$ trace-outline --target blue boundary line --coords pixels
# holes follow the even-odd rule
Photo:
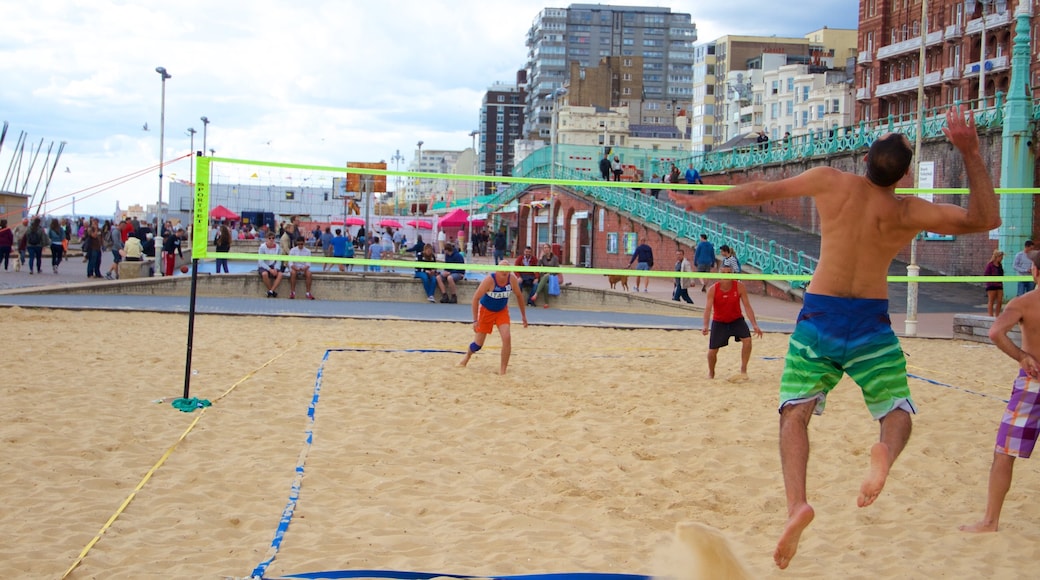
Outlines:
[[[494,580],[650,580],[651,576],[617,573],[589,573],[585,572],[533,574],[498,576],[480,576],[385,570],[343,570],[295,574],[281,577],[285,578],[310,579],[316,580],[323,579],[370,578],[385,578],[395,580],[429,580],[439,577],[462,579],[473,578],[488,578]]]
[[[288,501],[283,511],[268,551],[268,556],[255,567],[250,576],[252,578],[262,578],[267,569],[275,559],[279,551],[294,514],[304,474],[304,468],[308,453],[313,443],[316,408],[320,398],[324,369],[332,352],[374,352],[439,353],[464,354],[464,352],[433,349],[326,349],[317,371],[313,394],[307,412],[308,421],[305,433],[305,444],[298,457],[293,480],[290,490]]]

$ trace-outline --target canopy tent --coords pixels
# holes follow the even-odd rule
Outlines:
[[[470,223],[475,227],[482,227],[484,224],[483,220],[475,219],[470,222],[468,213],[460,207],[440,218],[437,224],[439,228],[446,228],[463,227]]]
[[[222,220],[239,220],[240,216],[222,205],[218,205],[212,209],[209,214],[211,219]]]

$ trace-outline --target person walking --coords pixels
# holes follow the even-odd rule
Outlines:
[[[688,277],[677,277],[674,281],[674,287],[672,301],[678,301],[682,300],[689,304],[693,304],[693,300],[689,295],[688,289],[692,283],[692,278]],[[692,268],[689,261],[685,257],[684,251],[681,249],[676,250],[676,263],[674,267],[676,272],[692,272]]]
[[[714,247],[708,240],[707,235],[702,233],[700,239],[695,248],[694,257],[694,265],[698,272],[710,272],[715,266],[717,260]],[[702,292],[707,292],[707,286],[706,279],[701,278],[700,282],[702,286]]]
[[[28,255],[29,274],[33,274],[34,266],[36,275],[41,273],[42,255],[43,248],[48,242],[48,238],[41,224],[41,220],[38,216],[33,218],[25,236]]]
[[[999,205],[987,167],[979,151],[979,139],[973,112],[957,105],[947,111],[944,133],[962,159],[970,190],[964,207],[895,194],[896,185],[910,174],[913,149],[905,135],[889,133],[872,142],[865,159],[865,177],[824,166],[814,167],[792,177],[775,181],[750,181],[721,192],[695,196],[673,193],[669,196],[678,206],[701,213],[714,206],[756,206],[782,199],[811,198],[820,217],[821,256],[803,299],[803,306],[790,341],[780,388],[780,455],[787,500],[787,519],[774,552],[774,562],[781,569],[787,568],[796,553],[801,536],[816,515],[807,498],[806,479],[809,454],[808,425],[813,414],[823,413],[827,396],[845,372],[861,387],[868,410],[880,425],[879,439],[870,449],[868,471],[861,484],[857,504],[860,508],[874,504],[884,487],[891,469],[909,439],[915,407],[907,383],[906,361],[888,316],[888,273],[893,258],[922,231],[953,235],[990,231],[1001,225]]]
[[[635,249],[628,265],[630,269],[635,262],[637,271],[647,271],[652,269],[654,262],[653,251],[651,247],[644,242],[638,245]],[[648,293],[649,276],[635,276],[635,292],[639,292],[639,287],[640,281],[642,278],[644,287],[643,291]]]
[[[63,259],[66,237],[65,231],[62,228],[58,219],[52,217],[47,233],[50,247],[52,267],[53,274],[58,274],[58,269]]]

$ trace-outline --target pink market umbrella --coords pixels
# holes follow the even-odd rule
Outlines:
[[[345,224],[349,226],[361,226],[365,224],[365,219],[358,217],[349,217],[345,219]]]
[[[419,229],[423,229],[432,230],[433,226],[431,222],[424,220],[419,220],[417,219],[406,222],[406,225]]]
[[[379,227],[384,227],[401,228],[402,226],[398,221],[391,219],[383,219],[378,223]]]

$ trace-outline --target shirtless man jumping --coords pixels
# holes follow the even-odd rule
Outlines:
[[[827,395],[845,372],[860,386],[868,409],[880,424],[880,440],[871,447],[869,470],[859,489],[858,506],[870,506],[882,491],[890,469],[909,439],[914,408],[907,382],[905,359],[888,317],[887,276],[891,260],[922,230],[952,235],[991,231],[1000,225],[999,206],[987,168],[979,152],[979,142],[973,114],[955,106],[947,113],[944,134],[962,157],[970,188],[967,207],[929,202],[918,197],[894,195],[897,182],[910,173],[913,151],[906,136],[889,133],[874,142],[866,156],[866,177],[826,167],[814,167],[797,176],[775,182],[755,181],[713,194],[700,196],[671,193],[672,201],[698,213],[715,206],[752,206],[786,198],[813,197],[820,218],[822,250],[790,342],[780,389],[780,452],[789,516],[773,555],[778,568],[785,569],[795,554],[801,534],[814,518],[814,510],[807,501],[806,476],[809,453],[808,424],[813,413],[823,413]]]

